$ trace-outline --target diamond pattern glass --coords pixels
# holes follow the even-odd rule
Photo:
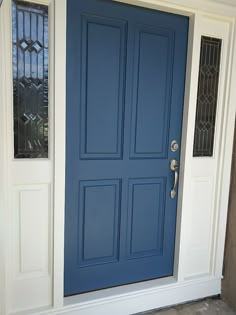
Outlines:
[[[194,157],[200,157],[213,156],[214,144],[215,125],[217,105],[220,65],[221,51],[222,40],[220,39],[210,37],[202,36],[201,41],[201,48],[198,86],[197,105],[195,126],[195,130],[193,154]]]
[[[12,11],[13,47],[13,95],[14,117],[14,158],[48,158],[48,7],[30,2],[19,0],[12,0]]]

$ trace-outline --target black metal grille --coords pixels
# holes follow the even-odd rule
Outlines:
[[[197,99],[197,104],[195,128],[194,144],[193,155],[194,157],[207,156],[212,156],[214,148],[214,141],[215,127],[217,104],[218,92],[219,78],[220,66],[221,50],[222,40],[220,39],[210,37],[202,36],[201,43],[200,65],[199,72],[198,92]]]
[[[29,2],[17,0],[13,0],[12,4],[13,54],[13,93],[14,115],[14,154],[15,158],[48,158],[48,7],[43,5],[34,4]]]

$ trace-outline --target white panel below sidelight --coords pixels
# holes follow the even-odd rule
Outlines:
[[[188,243],[186,259],[186,272],[188,276],[196,275],[196,269],[198,274],[206,274],[210,272],[210,266],[211,252],[212,242],[211,244],[212,236],[212,228],[213,206],[213,189],[214,185],[212,177],[194,177],[191,181],[191,193],[190,198],[191,202],[191,206],[189,209]]]
[[[12,226],[11,228],[12,240],[11,261],[10,261],[12,273],[10,275],[12,288],[11,305],[12,312],[26,308],[29,303],[34,307],[40,307],[43,305],[47,306],[51,304],[52,293],[51,278],[52,280],[51,269],[51,255],[49,255],[51,248],[51,220],[52,216],[51,207],[51,184],[46,183],[40,184],[13,185],[12,196]]]
[[[49,206],[49,185],[44,185],[40,186],[25,187],[18,187],[20,220],[19,219],[20,239],[20,273],[27,274],[33,272],[44,274],[48,272],[48,246]]]

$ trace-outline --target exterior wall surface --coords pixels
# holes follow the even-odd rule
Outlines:
[[[222,295],[229,305],[236,310],[236,227],[235,229],[236,223],[236,133],[235,131],[234,143],[233,158],[232,163],[231,184],[229,202],[227,234],[226,239],[225,261],[224,264],[224,279],[222,285]]]

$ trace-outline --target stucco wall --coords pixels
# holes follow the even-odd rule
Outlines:
[[[223,299],[233,308],[236,310],[236,133],[235,131],[234,143],[233,160],[232,164],[231,185],[229,203],[229,208],[228,221],[226,241],[225,259],[224,264],[224,275],[222,295]]]

